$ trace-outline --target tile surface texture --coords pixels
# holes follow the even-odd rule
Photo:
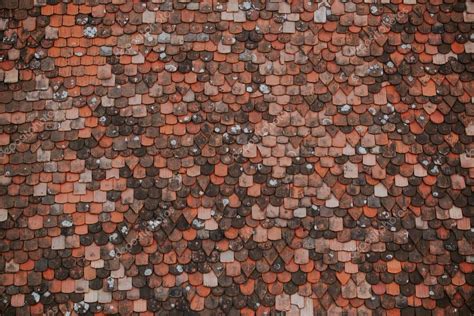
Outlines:
[[[0,0],[0,315],[15,315],[325,315],[473,315],[474,242],[474,105],[474,3],[470,0],[321,0],[215,1],[165,0]]]

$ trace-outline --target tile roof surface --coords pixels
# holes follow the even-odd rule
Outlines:
[[[359,0],[229,1],[23,0],[0,0],[0,315],[142,315],[165,314],[234,315],[472,315],[474,311],[473,287],[474,143],[474,62],[474,3],[470,0],[385,0],[375,3]]]

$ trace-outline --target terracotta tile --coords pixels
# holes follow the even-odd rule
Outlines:
[[[196,311],[200,311],[204,309],[204,304],[205,302],[204,298],[201,297],[197,295],[196,294],[192,300],[191,299],[191,304],[190,306],[192,310]]]
[[[309,257],[309,253],[307,249],[298,249],[296,250],[295,251],[295,263],[298,264],[304,264],[308,263]]]

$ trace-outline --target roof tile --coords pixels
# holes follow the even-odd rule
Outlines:
[[[42,1],[8,1],[0,4],[6,18],[0,20],[1,31],[0,92],[0,223],[4,236],[1,249],[6,263],[0,278],[6,290],[0,314],[41,314],[74,306],[76,313],[151,313],[175,310],[185,313],[222,314],[259,314],[283,311],[293,314],[387,313],[472,313],[468,300],[472,285],[471,179],[474,162],[471,147],[473,131],[471,56],[474,47],[468,35],[474,15],[472,3],[445,3],[436,0],[425,6],[414,1],[375,3],[285,1],[209,3],[136,3],[112,0],[108,3],[64,4]]]

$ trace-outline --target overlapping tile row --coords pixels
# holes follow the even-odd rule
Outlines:
[[[474,4],[470,1],[383,1],[377,4],[360,1],[173,1],[111,1],[3,0],[0,7],[0,315],[115,314],[123,315],[184,312],[208,315],[232,314],[346,315],[468,315],[473,313],[473,237],[474,113],[473,100]]]

